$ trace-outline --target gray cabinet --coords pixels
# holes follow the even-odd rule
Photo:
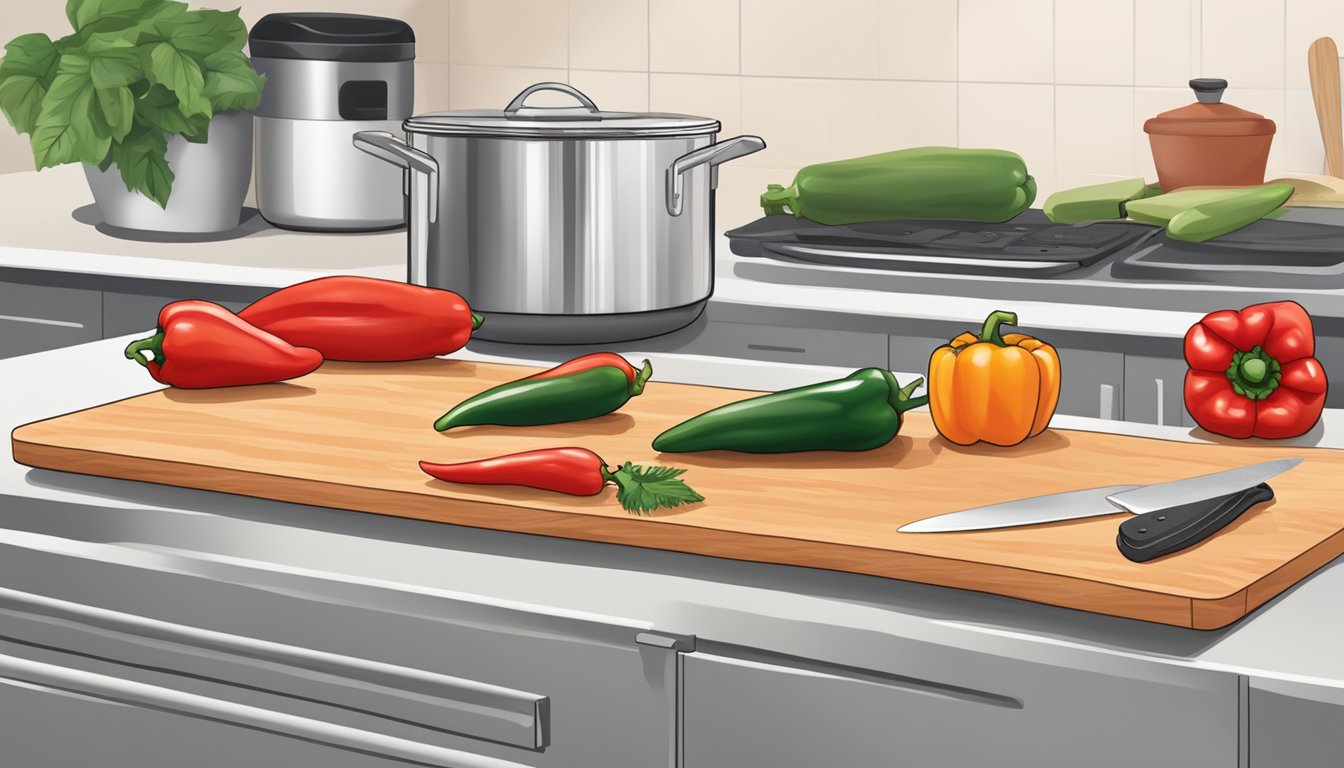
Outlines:
[[[1067,415],[1119,420],[1125,418],[1125,356],[1121,353],[1072,348],[1058,348],[1061,367],[1061,392],[1057,412]]]
[[[891,672],[876,672],[803,660],[691,653],[684,658],[684,768],[814,768],[818,766],[1003,766],[1129,768],[1137,763],[1188,768],[1230,768],[1238,764],[1238,678],[1233,675],[1148,663],[1098,655],[1086,665],[1042,663],[947,649],[907,657],[893,647]]]
[[[1195,426],[1184,406],[1184,380],[1188,366],[1184,360],[1134,355],[1126,355],[1124,363],[1124,417],[1126,421],[1173,426]]]
[[[1344,759],[1344,702],[1344,688],[1256,678],[1250,681],[1249,702],[1249,768],[1337,768]]]
[[[101,293],[96,291],[47,286],[0,283],[0,359],[74,345],[102,338],[101,317]]]
[[[886,367],[888,362],[888,338],[885,333],[788,327],[763,324],[711,321],[700,335],[682,351],[686,353],[787,363],[861,368],[871,366]]]

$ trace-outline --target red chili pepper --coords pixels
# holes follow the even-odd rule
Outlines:
[[[169,303],[160,310],[156,335],[130,343],[124,355],[145,367],[156,381],[180,388],[207,388],[269,383],[302,376],[315,370],[324,360],[316,349],[294,346],[279,338],[249,324],[222,306],[205,301],[186,300]],[[152,358],[145,358],[144,352],[152,352]]]
[[[1184,349],[1189,369],[1185,382],[1185,406],[1199,425],[1207,431],[1231,437],[1290,438],[1310,431],[1319,419],[1326,400],[1328,384],[1324,369],[1314,355],[1314,335],[1311,318],[1302,306],[1290,300],[1249,306],[1240,311],[1222,310],[1208,314],[1186,333]]]
[[[597,352],[575,358],[542,372],[524,378],[519,380],[550,379],[580,373],[600,367],[612,367],[620,369],[630,383],[634,385],[642,370],[648,372],[643,376],[646,381],[651,372],[650,363],[646,360],[641,369],[635,369],[632,364],[620,355],[609,352]],[[640,393],[632,391],[632,396]],[[642,391],[642,384],[638,389]]]
[[[328,360],[353,361],[401,361],[431,358],[456,351],[467,343],[473,330],[479,328],[484,318],[472,312],[466,302],[454,292],[396,281],[356,276],[329,276],[295,284],[272,292],[238,312],[243,319],[296,345],[314,347]]]
[[[702,501],[702,497],[677,477],[686,471],[670,467],[642,467],[628,462],[612,471],[600,456],[584,448],[564,447],[535,450],[476,461],[448,464],[419,461],[420,468],[429,475],[448,482],[476,484],[516,485],[580,496],[592,496],[600,493],[608,483],[616,484],[619,502],[628,511],[643,515],[655,509]]]

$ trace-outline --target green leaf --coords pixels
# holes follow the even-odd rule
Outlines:
[[[153,200],[162,208],[166,208],[171,192],[174,175],[166,160],[167,138],[162,132],[147,128],[138,128],[123,142],[113,146],[112,152],[114,161],[128,190],[136,191]]]
[[[170,41],[154,44],[151,50],[148,77],[151,82],[163,86],[175,94],[178,106],[182,113],[188,117],[197,114],[212,115],[210,101],[203,97],[204,76],[200,67],[195,60],[175,47]]]
[[[115,141],[122,141],[132,128],[135,113],[133,95],[127,86],[118,86],[113,88],[97,88],[95,92],[101,114],[105,120],[111,138]]]
[[[205,83],[203,93],[210,101],[215,112],[234,110],[253,110],[259,104],[265,77],[258,74],[246,56],[240,52],[225,51],[211,54],[205,57]]]
[[[618,500],[627,511],[639,514],[647,514],[659,508],[669,508],[705,500],[678,477],[687,470],[670,467],[655,466],[647,468],[627,462],[611,475],[611,479],[616,483]]]
[[[73,28],[78,31],[99,20],[118,17],[136,19],[150,15],[164,0],[68,0],[66,7],[66,15]]]
[[[0,63],[0,109],[18,133],[30,133],[34,128],[41,110],[42,102],[58,70],[59,55],[53,43],[46,35],[38,33],[19,36],[5,46],[5,57]]]
[[[177,98],[173,93],[162,86],[157,84],[151,86],[147,92],[135,100],[135,108],[137,123],[146,127],[153,127],[169,134],[186,136],[192,138],[200,124],[182,113],[178,106]]]
[[[91,61],[90,72],[94,87],[102,89],[107,89],[129,85],[145,78],[142,58],[139,52],[130,44],[112,45],[91,45],[89,45]]]
[[[57,74],[42,102],[42,107],[31,136],[31,144],[38,169],[74,162],[96,164],[104,159],[111,142],[109,134],[97,130],[95,123],[95,91],[90,74],[90,60],[85,57],[66,55],[61,57]]]
[[[156,18],[155,25],[156,30],[180,52],[201,58],[220,51],[240,51],[247,42],[247,26],[240,18],[237,9],[227,12],[206,9],[190,11],[170,17]]]

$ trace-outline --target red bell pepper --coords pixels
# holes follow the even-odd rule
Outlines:
[[[1249,306],[1240,311],[1224,310],[1211,313],[1189,329],[1185,337],[1184,352],[1189,367],[1184,388],[1186,408],[1199,425],[1207,431],[1231,437],[1289,438],[1303,434],[1316,425],[1325,404],[1328,383],[1324,369],[1314,355],[1314,333],[1310,317],[1302,306],[1290,300]]]
[[[448,464],[419,461],[420,469],[438,479],[454,483],[516,485],[580,496],[598,495],[610,482],[617,487],[618,500],[626,510],[638,514],[646,514],[655,509],[702,501],[703,497],[677,478],[686,470],[667,467],[643,467],[627,462],[612,471],[601,457],[587,449],[572,447],[535,450],[476,461]]]
[[[243,319],[296,345],[318,349],[326,359],[344,361],[404,361],[430,358],[454,352],[463,347],[484,319],[472,312],[464,299],[454,292],[396,281],[356,276],[330,276],[295,284],[272,292],[238,312]]]
[[[208,388],[270,383],[303,376],[319,367],[324,360],[317,350],[293,345],[249,324],[222,306],[205,301],[187,300],[169,303],[160,310],[156,335],[129,344],[124,354],[146,368],[155,380],[179,388]]]

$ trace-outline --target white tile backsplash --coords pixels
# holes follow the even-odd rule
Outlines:
[[[725,136],[756,132],[770,148],[726,166],[719,210],[749,214],[764,175],[782,182],[804,164],[912,146],[936,144],[1003,147],[1023,154],[1042,189],[1038,204],[1055,188],[1139,175],[1156,180],[1143,120],[1194,100],[1186,84],[1193,77],[1225,77],[1228,103],[1265,114],[1278,124],[1270,161],[1271,171],[1321,173],[1324,157],[1306,72],[1306,49],[1315,38],[1329,35],[1344,47],[1344,0],[829,0],[347,0],[330,0],[321,9],[405,18],[417,31],[417,110],[501,107],[525,86],[545,79],[572,83],[610,109],[648,109],[705,115],[722,120]],[[65,32],[62,3],[47,0],[18,5],[0,19],[0,43],[30,31]],[[0,124],[0,172],[33,167],[27,140]],[[249,24],[268,12],[304,9],[278,0],[193,0],[193,5],[241,8]],[[563,96],[539,94],[531,104],[566,104]]]
[[[1192,0],[1134,0],[1133,45],[1134,84],[1139,86],[1182,87],[1194,76],[1193,34],[1198,32],[1198,19],[1193,19]]]
[[[1284,0],[1202,0],[1202,60],[1198,77],[1213,77],[1226,79],[1234,88],[1284,88],[1285,81]]]
[[[1135,33],[1135,0],[1073,0],[1056,3],[1054,12],[1055,82],[1062,84],[1086,84],[1131,85],[1134,81]]]
[[[881,31],[882,40],[879,50],[878,76],[887,79],[952,81],[957,80],[958,20],[958,3],[954,1],[932,2],[925,0],[881,0],[876,25]]]
[[[879,72],[880,49],[892,42],[883,38],[885,30],[878,23],[880,0],[828,0],[822,3],[811,0],[741,0],[741,74],[750,75],[841,78],[872,78]]]
[[[1120,174],[1132,177],[1135,134],[1132,123],[1134,89],[1122,87],[1059,85],[1055,91],[1056,163],[1059,174]]]
[[[959,0],[958,78],[964,82],[1054,83],[1055,78],[1054,55],[1054,3],[1050,0]]]

